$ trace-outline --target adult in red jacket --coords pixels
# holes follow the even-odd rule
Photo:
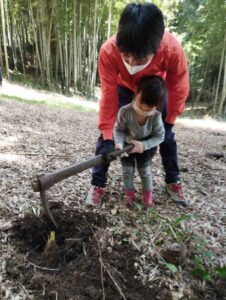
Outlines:
[[[178,115],[183,112],[185,104],[189,91],[189,77],[187,64],[183,49],[180,44],[173,35],[165,30],[162,12],[158,7],[151,3],[138,4],[132,3],[126,6],[121,15],[117,34],[109,39],[102,45],[99,56],[99,72],[101,84],[101,95],[98,127],[101,133],[96,146],[96,154],[103,154],[114,150],[114,145],[112,133],[117,113],[120,107],[131,102],[141,77],[147,75],[158,75],[165,79],[168,92],[168,97],[162,110],[162,115],[166,132],[164,141],[160,146],[160,152],[166,175],[165,179],[167,191],[176,202],[184,206],[188,206],[188,202],[184,197],[181,185],[179,173],[177,153],[177,147],[172,128]],[[97,205],[101,200],[104,194],[104,190],[107,180],[106,174],[108,169],[108,165],[93,168],[92,175],[92,188],[89,194],[89,198],[92,204]]]

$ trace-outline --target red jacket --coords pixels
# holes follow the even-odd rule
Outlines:
[[[168,114],[165,121],[172,124],[175,122],[177,116],[184,111],[185,102],[189,92],[189,77],[187,63],[183,49],[174,36],[170,32],[165,32],[159,49],[148,66],[141,71],[133,75],[129,74],[124,65],[119,51],[116,45],[116,37],[114,36],[108,39],[102,46],[100,51],[98,65],[101,84],[101,93],[98,129],[103,133],[104,139],[112,139],[112,134],[115,121],[118,110],[118,99],[117,86],[120,85],[126,87],[135,92],[138,83],[142,76],[147,75],[159,75],[165,79],[168,91]]]

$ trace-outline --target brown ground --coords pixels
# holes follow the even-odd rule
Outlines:
[[[90,174],[89,170],[56,184],[48,192],[52,211],[60,230],[56,232],[56,247],[49,252],[44,250],[52,227],[45,215],[40,204],[39,194],[31,190],[30,179],[39,171],[50,172],[80,162],[93,156],[95,143],[98,133],[96,129],[96,114],[49,108],[42,105],[30,105],[0,100],[0,164],[0,193],[1,197],[0,208],[1,249],[0,268],[0,299],[95,299],[143,299],[177,300],[182,299],[226,299],[225,280],[220,278],[216,268],[226,266],[225,230],[226,218],[225,212],[226,206],[226,157],[217,159],[206,155],[208,151],[221,153],[226,151],[226,124],[217,129],[204,129],[182,125],[175,126],[179,146],[180,166],[186,194],[192,201],[191,207],[187,209],[176,207],[165,194],[163,174],[159,156],[155,157],[153,164],[155,208],[145,211],[140,203],[133,209],[127,208],[122,199],[122,182],[119,162],[113,162],[110,169],[108,191],[105,201],[101,209],[94,209],[84,205],[84,199],[89,188]],[[136,182],[139,197],[140,183],[137,177]]]

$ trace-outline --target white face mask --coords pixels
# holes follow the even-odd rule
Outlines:
[[[156,113],[156,109],[154,108],[153,110],[149,111],[144,111],[139,108],[136,104],[137,103],[133,102],[133,105],[132,105],[135,111],[140,115],[144,117],[148,117],[152,116]]]
[[[152,58],[145,64],[144,65],[130,66],[127,62],[126,63],[122,57],[122,60],[126,68],[130,75],[133,75],[137,73],[145,68],[149,65],[152,60]]]

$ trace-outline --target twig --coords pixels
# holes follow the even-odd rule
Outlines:
[[[162,230],[162,220],[160,220],[160,224],[156,230],[155,229],[155,234],[153,234],[152,240],[152,244],[158,236],[159,236],[159,234]]]
[[[19,285],[19,286],[25,293],[28,299],[31,300],[32,299],[27,291],[23,285],[19,282],[16,283]]]
[[[137,244],[136,244],[134,240],[132,240],[132,243],[135,248],[139,251],[140,251],[140,249]]]
[[[220,152],[219,153],[215,152],[208,152],[207,151],[206,156],[211,158],[212,157],[216,158],[217,159],[222,158],[226,158],[226,153]]]
[[[102,256],[101,249],[99,241],[94,231],[93,230],[92,226],[91,229],[93,232],[95,238],[97,242],[99,251],[99,258],[101,269],[101,281],[103,296],[103,300],[105,300],[105,293],[104,282],[103,267],[104,263],[103,265]]]
[[[177,242],[180,242],[172,226],[170,224],[169,226],[170,230],[172,233]]]
[[[60,271],[60,269],[54,269],[45,267],[41,267],[35,264],[28,260],[27,261],[27,262],[36,268],[43,270],[50,271]]]
[[[114,278],[103,262],[103,261],[100,260],[100,264],[101,263],[103,267],[106,271],[116,287],[121,297],[125,300],[126,300],[126,298],[117,282],[116,282]]]

